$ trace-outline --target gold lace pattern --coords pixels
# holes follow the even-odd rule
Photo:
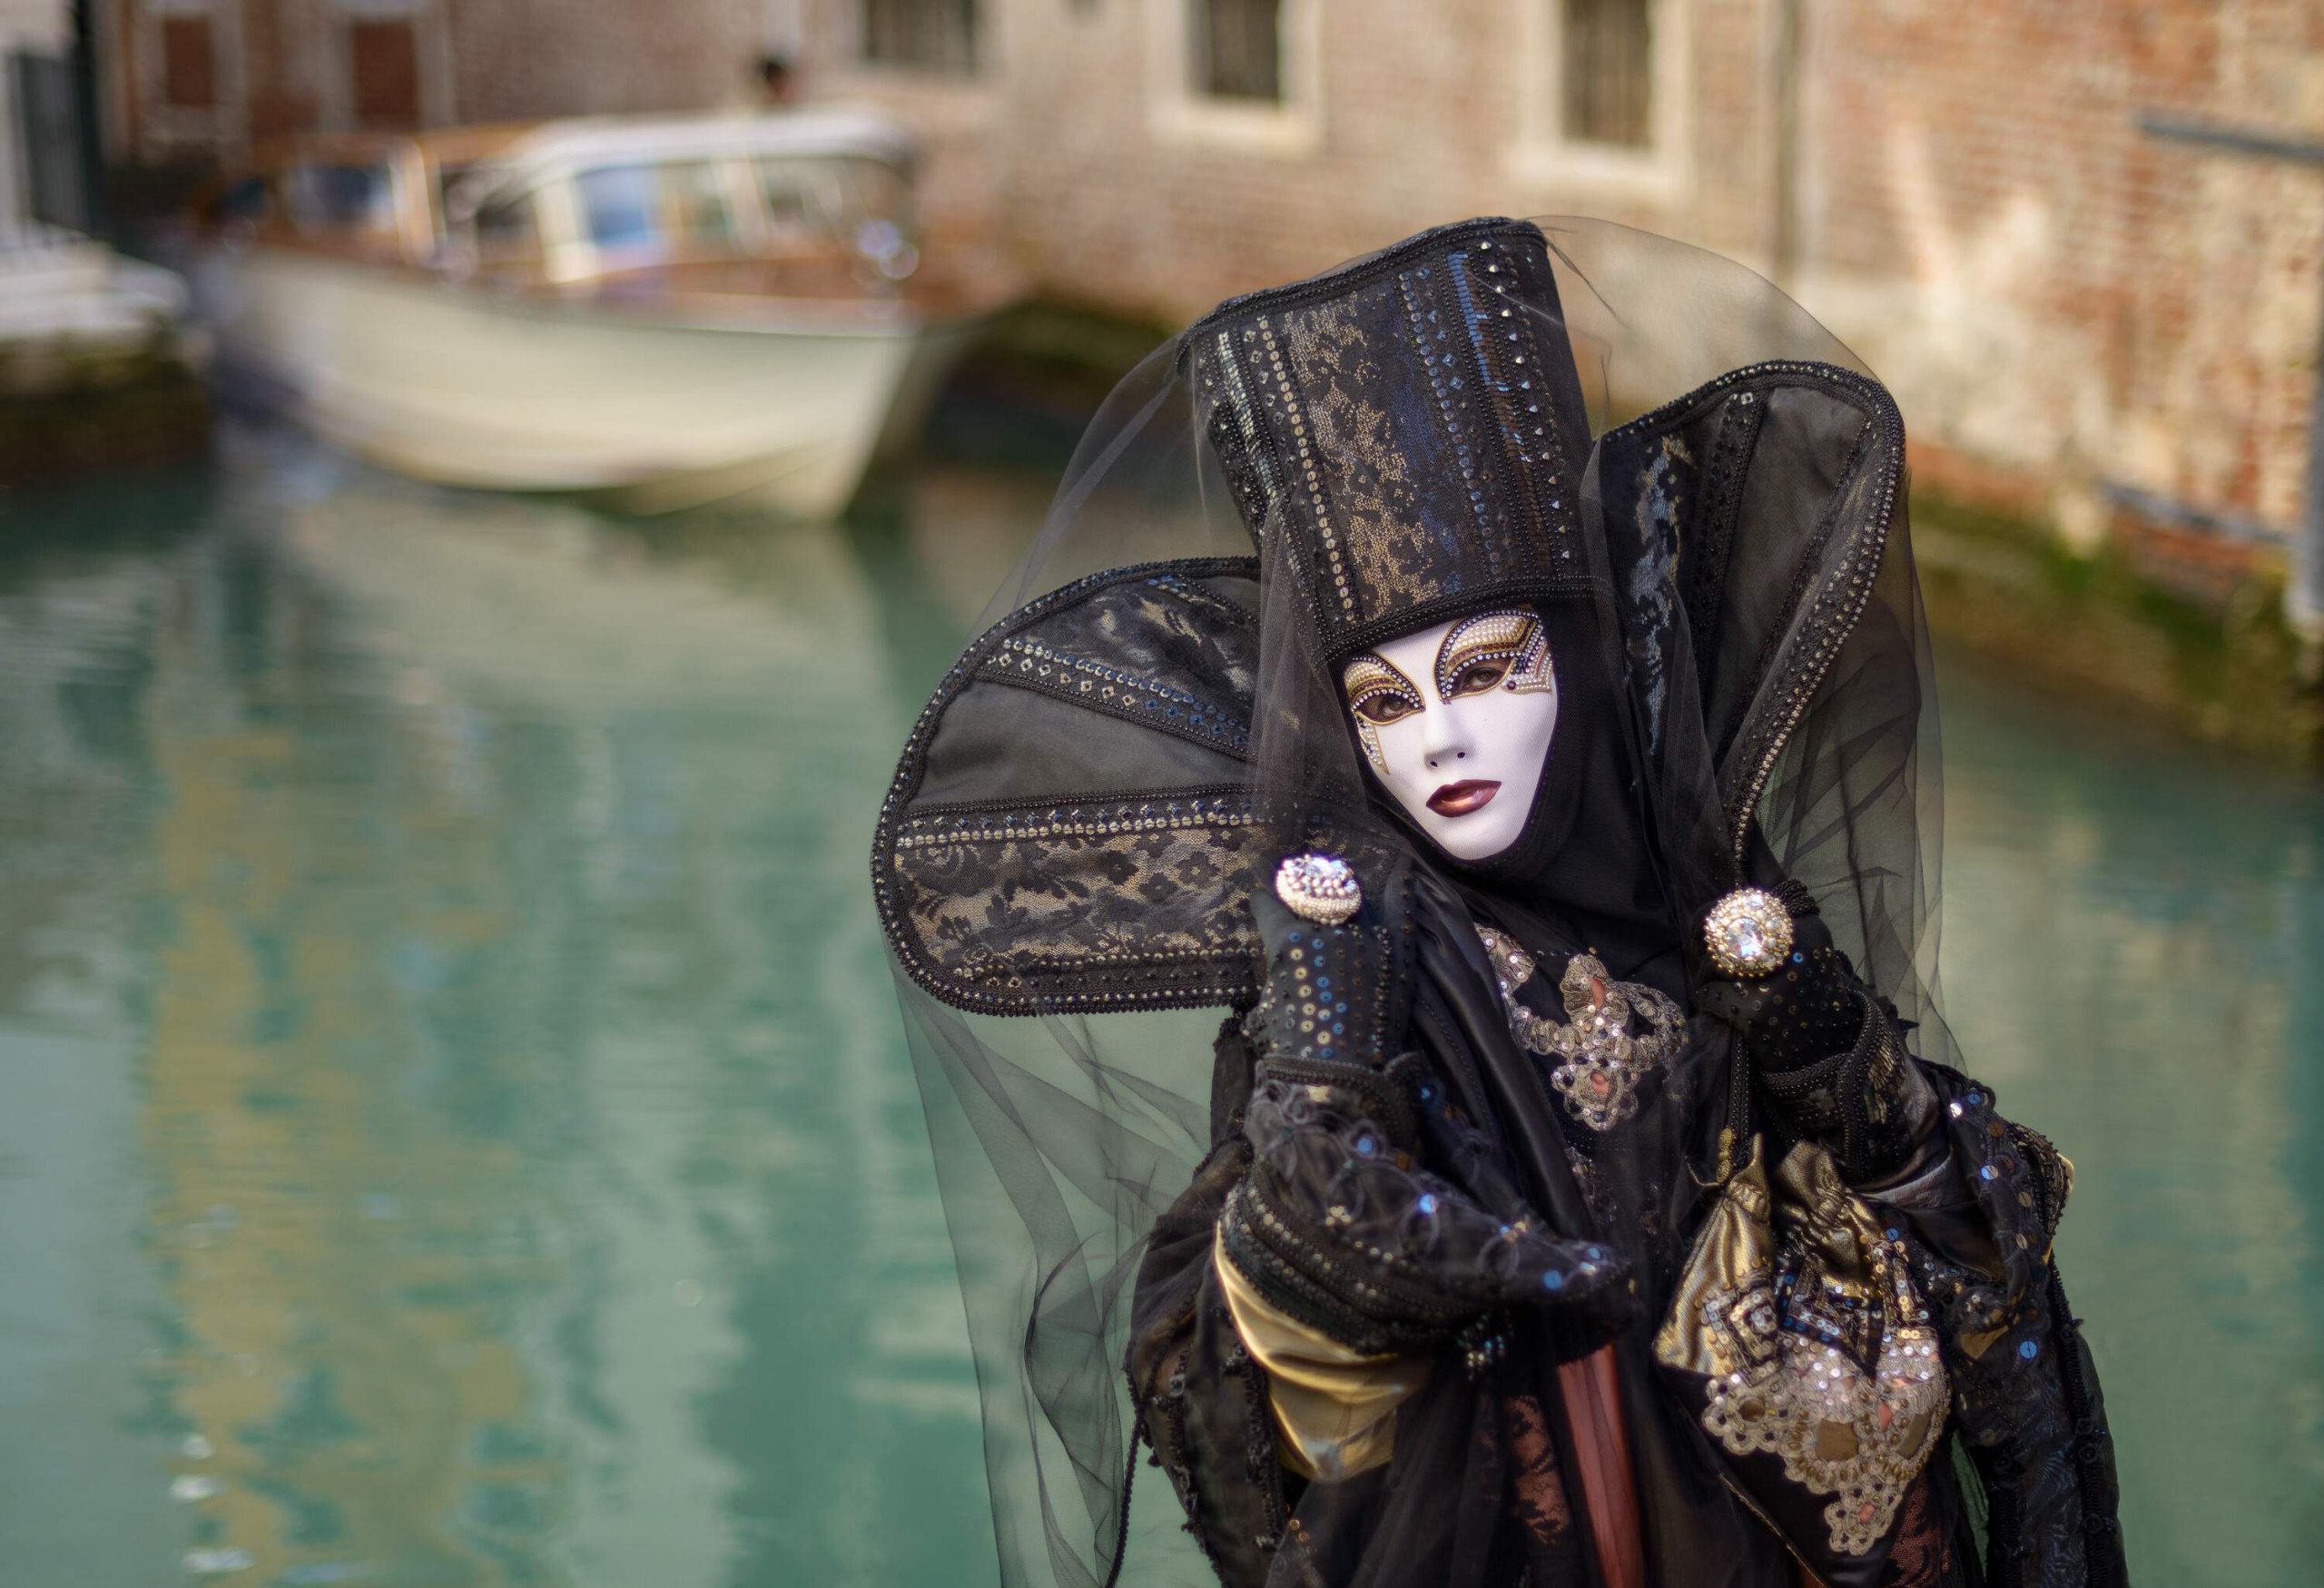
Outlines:
[[[1585,952],[1571,956],[1559,983],[1566,1018],[1562,1021],[1539,1016],[1519,1001],[1515,991],[1536,975],[1536,962],[1514,939],[1491,927],[1476,928],[1493,967],[1514,1038],[1531,1053],[1559,1060],[1548,1079],[1583,1126],[1602,1134],[1636,1113],[1641,1078],[1677,1051],[1684,1032],[1684,1015],[1675,1001],[1658,989],[1613,980],[1603,962]]]

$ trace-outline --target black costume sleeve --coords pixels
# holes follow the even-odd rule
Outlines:
[[[1360,1351],[1436,1356],[1439,1366],[1414,1428],[1398,1427],[1396,1464],[1421,1448],[1431,1471],[1459,1472],[1478,1448],[1462,1416],[1508,1413],[1499,1395],[1435,1394],[1444,1383],[1473,1389],[1498,1380],[1513,1312],[1551,1310],[1595,1340],[1634,1308],[1626,1265],[1596,1238],[1557,1239],[1512,1190],[1484,1133],[1462,1119],[1433,1062],[1407,1044],[1418,950],[1406,944],[1393,887],[1380,888],[1383,905],[1338,928],[1301,921],[1264,893],[1252,903],[1268,954],[1268,977],[1254,1011],[1223,1027],[1215,1048],[1211,1152],[1192,1184],[1156,1225],[1137,1276],[1128,1367],[1139,1431],[1187,1513],[1188,1526],[1226,1583],[1265,1583],[1278,1547],[1298,1535],[1291,1518],[1306,1487],[1281,1465],[1268,1376],[1235,1332],[1213,1256],[1220,1251],[1272,1307]],[[1400,1523],[1398,1550],[1423,1548],[1453,1514],[1434,1502],[1430,1517]],[[1336,1505],[1360,1505],[1394,1467],[1334,1485]],[[1489,1510],[1503,1503],[1502,1476],[1470,1495],[1468,1479],[1452,1487]],[[1467,1517],[1480,1537],[1499,1536],[1499,1524]],[[1530,1446],[1545,1472],[1556,1465],[1539,1438]]]
[[[1893,1217],[1937,1327],[1954,1389],[1954,1432],[1985,1494],[1987,1580],[2028,1588],[2103,1588],[2126,1582],[2112,1447],[2093,1362],[2066,1301],[2051,1248],[2072,1182],[2071,1165],[2045,1137],[1995,1112],[1991,1088],[1913,1057],[1891,1007],[1860,981],[1814,912],[1795,910],[1796,951],[1785,969],[1758,981],[1710,984],[1698,1001],[1732,1023],[1764,1116],[1779,1139],[1813,1139],[1834,1153],[1850,1184]]]
[[[1939,1130],[1956,1170],[1951,1199],[1896,1209],[1918,1285],[1937,1318],[1954,1385],[1955,1430],[1985,1492],[1988,1582],[2020,1588],[2115,1588],[2128,1580],[2117,1515],[2118,1492],[2112,1441],[2092,1356],[2067,1301],[2051,1245],[2073,1181],[2072,1166],[2043,1135],[1998,1114],[1990,1088],[1942,1066],[1924,1065],[1939,1101]]]
[[[1185,1193],[1157,1222],[1138,1268],[1128,1366],[1132,1401],[1152,1466],[1163,1470],[1187,1517],[1186,1526],[1224,1583],[1263,1583],[1288,1515],[1286,1486],[1292,1481],[1279,1464],[1265,1376],[1243,1346],[1228,1315],[1212,1259],[1216,1225],[1228,1192],[1247,1173],[1251,1151],[1236,1129],[1223,1136]],[[1248,1082],[1248,1054],[1231,1019],[1217,1045],[1222,1069],[1239,1068]]]
[[[1256,1062],[1241,1133],[1253,1152],[1248,1171],[1226,1194],[1218,1224],[1223,1252],[1272,1307],[1354,1349],[1370,1355],[1435,1349],[1479,1317],[1509,1306],[1550,1305],[1582,1313],[1625,1277],[1611,1250],[1590,1239],[1556,1239],[1527,1211],[1495,1212],[1423,1159],[1422,1120],[1441,1090],[1421,1054],[1405,1048],[1415,952],[1399,882],[1391,878],[1354,921],[1334,926],[1305,922],[1264,893],[1252,902],[1270,965],[1265,989],[1245,1028]]]

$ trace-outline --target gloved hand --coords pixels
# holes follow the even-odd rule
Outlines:
[[[1819,913],[1799,912],[1793,915],[1793,944],[1782,965],[1758,977],[1713,976],[1698,1001],[1734,1026],[1744,1054],[1761,1074],[1785,1072],[1815,1064],[1854,1047],[1866,1018],[1866,992],[1847,957],[1836,947]]]
[[[1354,917],[1335,925],[1303,917],[1265,892],[1251,903],[1267,966],[1261,996],[1245,1023],[1256,1064],[1243,1128],[1255,1153],[1249,1172],[1226,1200],[1219,1225],[1226,1257],[1271,1306],[1357,1351],[1376,1355],[1433,1347],[1489,1312],[1520,1302],[1583,1306],[1620,1290],[1621,1266],[1610,1249],[1593,1240],[1551,1240],[1529,1216],[1499,1217],[1418,1161],[1417,1110],[1443,1106],[1423,1056],[1406,1049],[1414,952],[1403,875],[1396,873],[1379,877]],[[1490,1340],[1472,1343],[1472,1357],[1491,1357]]]
[[[1259,1000],[1246,1021],[1246,1034],[1261,1062],[1324,1063],[1370,1072],[1383,1071],[1403,1046],[1410,1009],[1413,952],[1406,880],[1401,870],[1381,879],[1351,918],[1334,925],[1298,915],[1273,892],[1256,893],[1250,905],[1267,966]]]
[[[1802,889],[1788,884],[1779,891],[1792,915],[1792,944],[1777,968],[1758,976],[1728,976],[1709,966],[1696,993],[1697,1009],[1726,1021],[1736,1032],[1738,1052],[1750,1067],[1757,1095],[1785,1138],[1813,1139],[1835,1154],[1847,1180],[1859,1185],[1884,1179],[1904,1167],[1930,1119],[1931,1092],[1903,1048],[1893,1013],[1859,978]]]

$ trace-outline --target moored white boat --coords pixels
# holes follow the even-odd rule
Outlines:
[[[910,144],[890,123],[864,113],[824,113],[546,124],[530,131],[314,142],[221,200],[226,223],[196,268],[196,298],[214,323],[225,371],[283,402],[325,437],[369,460],[424,478],[474,488],[600,493],[635,510],[657,511],[746,494],[808,517],[844,506],[882,434],[911,428],[940,378],[1002,292],[921,261],[909,225]]]

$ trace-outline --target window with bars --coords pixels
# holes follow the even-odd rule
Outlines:
[[[1565,140],[1636,149],[1650,149],[1654,141],[1654,0],[1550,0],[1561,7],[1561,133]]]
[[[1193,32],[1192,63],[1195,92],[1222,98],[1279,102],[1284,98],[1282,62],[1282,0],[1190,0],[1190,21]]]
[[[977,0],[861,0],[861,55],[867,62],[960,74],[971,73],[976,66]]]

